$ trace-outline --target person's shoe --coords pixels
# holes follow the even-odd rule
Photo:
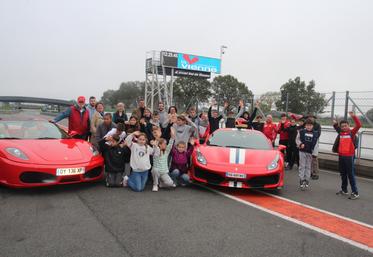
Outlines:
[[[153,185],[152,191],[154,192],[158,192],[158,186],[157,185]]]
[[[319,178],[319,175],[313,175],[312,174],[311,179],[316,180],[320,179]]]
[[[285,170],[292,170],[293,168],[294,167],[287,165],[289,166],[286,166]]]
[[[305,180],[305,189],[309,189],[310,185],[309,186],[309,181],[307,180]]]
[[[341,195],[345,196],[349,194],[347,193],[349,192],[341,190],[337,192],[336,195]]]
[[[106,187],[110,187],[110,184],[107,178],[106,177],[105,182]]]
[[[359,194],[357,193],[351,193],[351,194],[348,198],[352,200],[358,199],[359,198]]]
[[[303,179],[300,183],[300,188],[303,192],[305,189],[305,182]]]
[[[127,187],[128,185],[128,178],[129,180],[128,176],[124,176],[123,179],[122,183],[123,187]]]

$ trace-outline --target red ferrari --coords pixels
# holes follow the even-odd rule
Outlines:
[[[67,184],[92,181],[96,181],[103,178],[103,172],[104,162],[102,156],[86,141],[72,138],[62,129],[56,125],[44,120],[0,120],[0,184],[12,187],[32,187],[47,186],[59,184]]]
[[[192,155],[192,161],[191,178],[195,181],[219,186],[239,188],[265,188],[282,189],[284,182],[284,158],[281,150],[285,149],[285,146],[280,145],[278,149],[274,149],[271,143],[261,132],[255,130],[241,129],[233,128],[235,129],[220,129],[216,131],[202,144],[197,144]]]

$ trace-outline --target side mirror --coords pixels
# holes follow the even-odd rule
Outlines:
[[[282,151],[286,150],[287,147],[284,145],[279,145],[277,149],[280,151]]]

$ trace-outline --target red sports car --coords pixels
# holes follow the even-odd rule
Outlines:
[[[274,149],[271,143],[261,132],[255,130],[241,129],[233,128],[235,129],[219,129],[207,138],[206,142],[202,144],[197,144],[192,155],[192,163],[191,176],[192,180],[199,182],[227,187],[244,188],[265,188],[282,189],[284,182],[284,158],[281,150],[285,149],[285,146],[280,145],[278,149]]]
[[[56,125],[44,120],[0,120],[0,184],[12,187],[33,187],[75,183],[99,180],[103,178],[103,172],[104,162],[102,156],[86,141],[72,138],[62,129]]]

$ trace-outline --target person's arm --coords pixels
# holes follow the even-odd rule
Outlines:
[[[252,123],[256,116],[256,114],[258,109],[256,106],[253,111],[253,112],[250,117],[249,122]]]
[[[351,117],[354,121],[355,125],[351,132],[353,136],[354,135],[355,136],[358,131],[361,127],[362,126],[361,122],[357,116],[352,112],[349,113]]]
[[[97,113],[95,113],[92,118],[91,124],[90,125],[90,129],[91,133],[96,133],[97,131],[96,125],[98,118],[99,117],[95,114]]]
[[[300,138],[300,134],[298,130],[296,138],[296,144],[299,149],[300,147],[300,146],[302,143]]]
[[[176,141],[172,138],[171,138],[168,143],[167,147],[166,148],[165,154],[168,155],[170,154],[172,147],[173,149],[174,141]]]
[[[212,117],[212,113],[211,115],[212,110],[212,106],[210,106],[208,110],[208,119],[210,120]]]
[[[70,116],[71,112],[71,107],[67,108],[64,112],[62,112],[58,115],[52,120],[55,124],[56,123]]]
[[[131,149],[131,148],[133,144],[133,139],[136,132],[133,133],[127,136],[127,138],[125,140],[126,143],[129,148]]]

